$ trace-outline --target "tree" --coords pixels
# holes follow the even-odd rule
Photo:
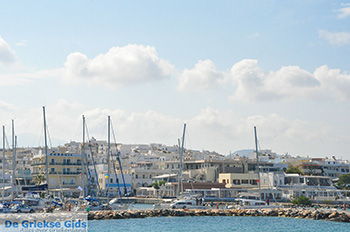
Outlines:
[[[292,200],[292,203],[295,205],[306,206],[310,206],[312,204],[311,200],[307,197],[303,196],[299,196],[301,197],[298,197]]]
[[[337,185],[337,187],[344,189],[350,189],[350,174],[345,174],[340,176],[338,181],[336,185]]]
[[[38,176],[37,174],[34,178],[34,180],[33,180],[36,185],[39,185],[45,182],[46,179],[44,175],[40,174]]]
[[[287,170],[286,169],[286,173],[295,174],[303,174],[303,173],[299,167],[295,166],[289,166]]]
[[[158,190],[159,188],[160,190],[160,186],[165,185],[166,182],[162,180],[161,181],[157,181],[151,184],[151,186]]]

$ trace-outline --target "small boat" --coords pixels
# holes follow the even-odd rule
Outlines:
[[[176,200],[169,206],[173,209],[203,209],[208,208],[202,205],[198,205],[196,200],[190,199],[178,199],[180,200]]]
[[[114,199],[110,200],[108,206],[109,204],[109,208],[110,206],[112,210],[125,210],[129,208],[129,204],[124,203],[120,203],[120,198],[112,198]]]
[[[272,205],[268,205],[265,201],[249,199],[238,198],[234,200],[237,204],[237,205],[229,207],[228,208],[248,209],[253,209],[270,208],[277,208],[280,206]]]

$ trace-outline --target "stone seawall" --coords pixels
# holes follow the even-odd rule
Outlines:
[[[172,216],[176,217],[187,216],[264,216],[281,217],[302,218],[318,220],[326,220],[340,222],[350,222],[350,213],[348,212],[325,209],[309,209],[287,208],[282,208],[278,209],[205,209],[197,210],[170,209],[148,210],[136,210],[114,211],[92,211],[88,213],[88,219],[91,220],[123,219],[135,218],[156,217],[167,217]]]

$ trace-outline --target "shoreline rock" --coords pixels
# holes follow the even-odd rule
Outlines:
[[[326,209],[312,209],[290,208],[280,208],[278,209],[163,209],[141,210],[108,211],[92,211],[88,213],[88,220],[97,220],[120,219],[138,218],[153,217],[173,217],[196,216],[257,216],[278,217],[301,218],[317,220],[326,220],[338,222],[350,222],[350,212],[338,211]]]

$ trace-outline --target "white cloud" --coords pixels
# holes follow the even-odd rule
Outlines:
[[[9,111],[14,110],[16,109],[14,105],[8,103],[0,100],[0,108],[1,110],[5,110]]]
[[[158,57],[155,47],[140,45],[128,45],[123,47],[112,47],[107,53],[99,55],[91,59],[81,53],[72,53],[68,56],[64,65],[64,76],[66,81],[79,83],[83,82],[91,84],[99,84],[114,88],[131,84],[137,84],[157,80],[165,79],[171,76],[173,72],[173,66],[168,62]]]
[[[0,86],[13,86],[24,85],[32,82],[32,81],[44,78],[55,77],[62,75],[62,69],[47,69],[49,70],[30,71],[24,72],[26,71],[20,72],[13,72],[0,74]]]
[[[342,7],[344,8],[340,8],[338,11],[338,18],[346,18],[350,16],[350,7]]]
[[[330,43],[330,44],[335,45],[341,46],[350,44],[350,32],[331,32],[324,30],[320,30],[319,33],[320,38],[324,39]]]
[[[150,143],[154,142],[172,145],[177,143],[177,138],[181,136],[183,122],[187,122],[188,126],[186,144],[188,148],[215,150],[226,154],[230,151],[246,148],[253,148],[254,144],[253,129],[254,124],[258,127],[258,132],[261,148],[270,148],[282,152],[307,152],[316,153],[320,150],[334,146],[344,141],[332,140],[332,144],[325,145],[323,139],[330,136],[337,137],[337,133],[324,124],[293,119],[288,119],[276,114],[241,116],[230,110],[220,110],[207,107],[191,117],[184,118],[176,117],[156,111],[131,112],[120,109],[104,108],[91,108],[76,102],[72,102],[65,100],[60,100],[55,103],[47,106],[47,120],[51,139],[54,144],[66,142],[72,140],[81,140],[81,114],[86,115],[90,135],[100,139],[106,139],[107,127],[107,115],[111,115],[118,142],[127,143]],[[12,118],[16,119],[16,131],[18,135],[20,144],[26,144],[34,146],[42,145],[42,109],[39,105],[37,108],[16,108],[12,109],[0,108],[0,121],[9,123]],[[24,135],[30,135],[28,141],[24,141]]]
[[[330,94],[334,95],[337,99],[346,100],[350,100],[350,74],[348,73],[343,72],[339,69],[331,69],[327,66],[325,65],[320,67],[319,67],[315,70],[314,75],[322,84],[321,87],[321,91],[326,94]]]
[[[235,92],[232,98],[235,99],[250,101],[251,100],[273,100],[298,96],[305,96],[320,85],[319,81],[310,73],[296,66],[285,66],[276,71],[266,72],[264,71],[257,65],[258,61],[250,59],[245,59],[233,65],[231,69],[231,77],[236,87]]]
[[[251,59],[244,59],[234,64],[229,72],[220,71],[216,69],[215,64],[210,60],[201,60],[191,69],[184,70],[178,78],[178,86],[180,90],[192,90],[199,91],[226,86],[231,83],[233,94],[230,98],[235,101],[271,101],[285,99],[301,98],[306,99],[327,99],[343,100],[347,101],[350,100],[350,74],[337,69],[331,69],[326,66],[321,66],[317,68],[312,72],[307,71],[297,66],[283,66],[279,69],[275,71],[266,71],[259,67],[257,60]]]
[[[0,36],[0,65],[1,63],[6,64],[13,63],[15,60],[15,54],[14,52],[6,41]]]
[[[206,90],[214,88],[218,86],[224,79],[224,73],[217,70],[215,65],[212,61],[207,59],[208,60],[199,60],[192,69],[186,69],[182,72],[178,78],[179,83],[177,87],[181,90],[193,91],[202,90]]]

